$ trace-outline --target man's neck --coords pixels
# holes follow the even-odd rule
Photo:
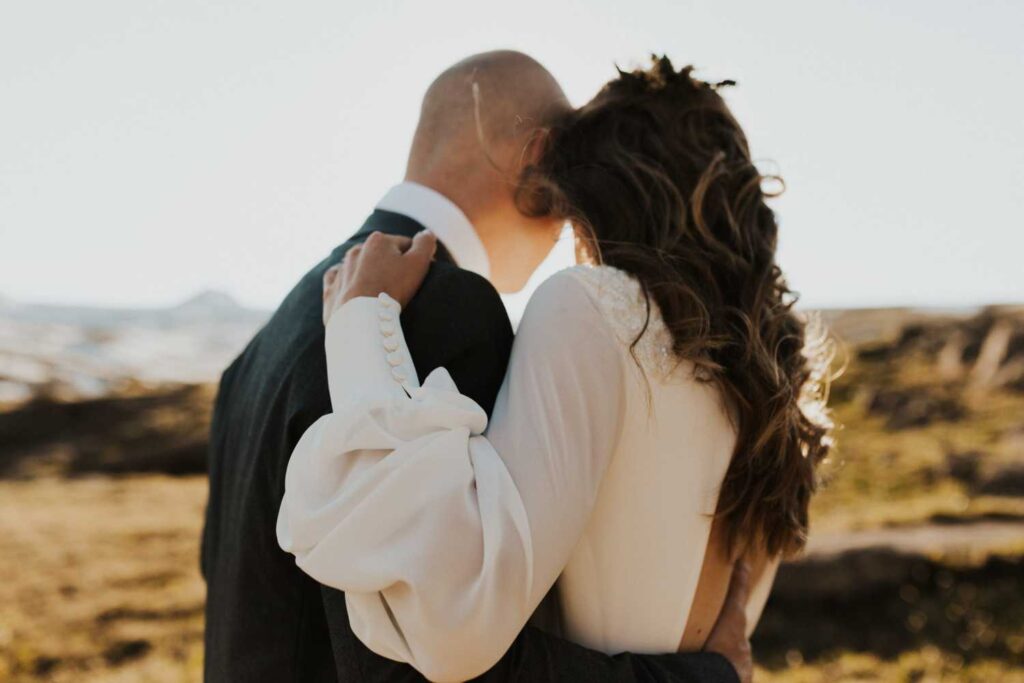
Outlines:
[[[526,284],[532,274],[548,255],[556,242],[559,233],[558,226],[548,221],[530,220],[525,218],[513,207],[509,206],[506,210],[491,211],[473,221],[474,228],[490,257],[491,267],[491,282],[500,293],[514,293],[520,291]]]
[[[482,183],[475,187],[469,182],[455,182],[449,178],[427,174],[417,174],[409,170],[405,181],[428,188],[447,198],[467,216],[488,257],[489,263],[488,278],[498,291],[504,293],[515,293],[523,288],[534,271],[549,253],[557,240],[561,227],[560,222],[525,218],[516,208],[506,189]]]
[[[409,217],[435,233],[459,266],[488,278],[490,277],[490,266],[488,253],[481,242],[470,220],[462,209],[448,197],[434,188],[407,180],[391,189],[377,204],[377,208]]]

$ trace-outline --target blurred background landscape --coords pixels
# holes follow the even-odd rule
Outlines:
[[[822,473],[828,483],[814,504],[811,541],[806,556],[783,567],[754,641],[761,680],[772,681],[1021,681],[1024,674],[1024,305],[967,310],[878,309],[822,311],[823,316],[843,343],[844,374],[833,385],[833,404],[842,426],[837,453]],[[242,307],[226,295],[209,292],[171,308],[133,311],[21,305],[6,301],[0,315],[0,681],[196,681],[201,678],[203,586],[198,569],[198,542],[206,496],[205,465],[206,434],[217,375],[267,315]]]

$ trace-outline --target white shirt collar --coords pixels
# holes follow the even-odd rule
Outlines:
[[[392,187],[377,204],[377,209],[401,214],[413,219],[432,231],[446,248],[459,267],[476,273],[486,278],[490,277],[490,268],[488,256],[471,222],[457,205],[439,192],[418,183],[406,181]]]

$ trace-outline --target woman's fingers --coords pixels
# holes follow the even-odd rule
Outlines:
[[[324,325],[326,325],[335,307],[335,303],[343,281],[342,271],[344,266],[341,264],[336,264],[325,271],[323,279],[323,308],[322,312]]]
[[[350,248],[343,258],[342,263],[335,267],[342,267],[358,260],[364,245],[360,244]]]
[[[382,251],[401,254],[408,250],[412,243],[412,239],[408,237],[396,235],[390,235],[378,232],[372,232],[364,243],[365,249],[369,252],[376,254]]]
[[[323,317],[325,324],[336,309],[349,299],[360,296],[375,296],[384,291],[404,306],[418,290],[426,275],[437,248],[437,239],[430,231],[421,231],[411,238],[374,232],[363,243],[350,248],[340,264],[328,268],[323,278]]]
[[[424,274],[436,252],[437,244],[436,236],[427,229],[416,234],[410,241],[410,245],[406,253],[406,257],[412,261],[417,268],[423,268]]]
[[[391,244],[401,253],[406,253],[413,243],[415,239],[402,236],[389,236]]]

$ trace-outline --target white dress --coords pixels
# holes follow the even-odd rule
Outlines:
[[[631,344],[644,323],[647,306],[638,282],[615,268],[576,266],[553,276],[537,290],[524,315],[490,424],[480,407],[460,394],[443,368],[434,372],[419,387],[398,319],[398,305],[387,297],[352,299],[334,314],[328,325],[326,347],[333,412],[320,419],[303,435],[289,463],[277,530],[280,543],[316,581],[344,590],[353,631],[372,651],[410,664],[432,680],[465,680],[486,671],[502,656],[557,579],[565,637],[602,652],[664,653],[677,651],[693,601],[719,492],[735,443],[735,431],[716,389],[692,378],[692,366],[671,356],[669,335],[653,302],[647,331],[631,352]],[[767,598],[770,573],[753,590],[748,612],[751,630]]]

